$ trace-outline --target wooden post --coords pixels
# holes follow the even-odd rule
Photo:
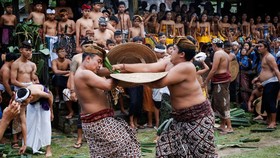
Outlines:
[[[128,1],[129,5],[128,4],[129,8],[129,14],[131,18],[134,16],[136,10],[137,12],[138,8],[138,0],[130,0]]]
[[[19,8],[19,0],[13,0],[12,2],[14,14],[16,15],[18,23],[20,21]]]

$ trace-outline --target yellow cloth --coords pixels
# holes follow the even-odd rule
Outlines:
[[[147,86],[144,86],[143,103],[143,109],[148,112],[154,112],[154,105],[155,107],[152,97],[152,89]]]
[[[206,43],[211,42],[211,36],[208,35],[208,31],[209,31],[207,27],[205,27],[205,31],[204,35],[201,36],[197,35],[197,41],[200,43]],[[199,32],[202,30],[198,29],[198,33]]]

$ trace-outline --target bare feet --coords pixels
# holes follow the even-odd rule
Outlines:
[[[227,128],[222,131],[220,131],[220,135],[221,133],[222,135],[234,133],[234,130],[231,128]]]
[[[269,129],[276,129],[276,123],[271,123],[266,127]]]
[[[252,120],[263,120],[263,117],[260,115],[259,115]]]
[[[48,157],[52,157],[52,153],[50,152],[51,153],[46,153],[46,155],[44,156]]]

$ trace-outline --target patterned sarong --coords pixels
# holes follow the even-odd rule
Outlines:
[[[214,116],[209,102],[208,100],[200,104],[189,108],[173,111],[171,115],[175,119],[170,125],[167,130],[162,132],[158,141],[157,140],[156,153],[156,157],[160,157],[167,158],[171,157],[178,158],[215,158],[219,156],[215,153],[214,136]]]
[[[58,47],[61,48],[65,48],[65,49],[67,53],[66,58],[71,60],[72,58],[76,53],[76,45],[74,36],[61,35],[60,37],[59,35],[58,42]]]
[[[212,106],[215,113],[216,114],[220,117],[224,119],[226,119],[230,118],[230,104],[229,87],[230,82],[225,83],[213,84],[212,99]]]
[[[130,128],[124,120],[117,118],[113,118],[113,109],[106,109],[99,112],[92,114],[81,114],[82,126],[83,131],[89,145],[90,152],[91,158],[125,158],[132,157],[136,158],[141,157],[140,144],[137,140],[135,135],[135,131]]]

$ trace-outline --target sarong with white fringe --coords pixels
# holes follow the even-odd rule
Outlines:
[[[51,144],[51,132],[52,132],[50,116],[50,110],[44,110],[41,104],[38,100],[38,102],[31,104],[30,103],[27,107],[26,117],[27,133],[27,146],[32,148],[33,152],[33,153],[37,153],[40,148]]]
[[[156,157],[169,158],[215,158],[219,156],[215,153],[214,136],[214,115],[210,105],[210,103],[207,99],[206,101],[200,104],[193,106],[189,108],[178,110],[173,110],[171,115],[174,119],[169,126],[167,130],[162,132],[157,142],[156,149]]]
[[[90,114],[81,114],[82,128],[86,139],[89,145],[90,152],[91,158],[126,158],[131,157],[136,158],[141,157],[140,144],[136,138],[135,131],[132,130],[125,121],[119,118],[113,118],[114,113],[112,109],[106,109],[96,113]]]

